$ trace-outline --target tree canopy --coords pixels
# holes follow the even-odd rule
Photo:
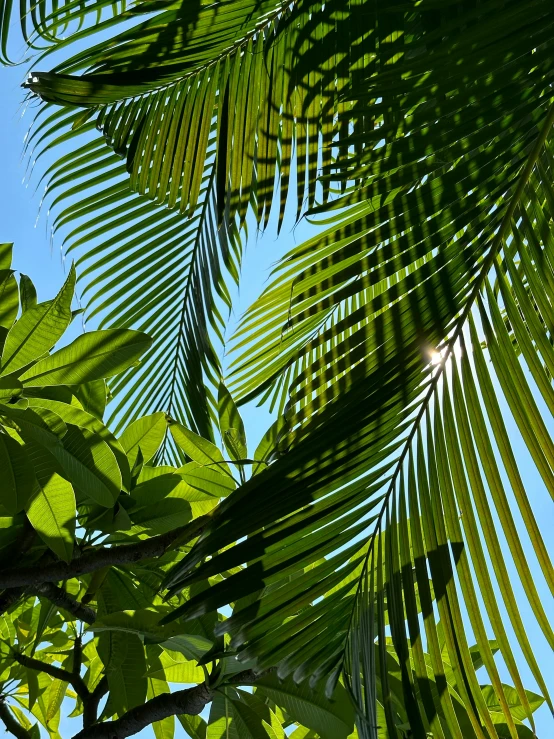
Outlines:
[[[25,147],[34,163],[59,152],[40,176],[63,249],[75,257],[85,314],[100,327],[57,349],[72,316],[75,268],[54,300],[39,304],[30,278],[12,273],[10,247],[3,247],[0,319],[0,454],[7,472],[1,490],[4,607],[2,715],[10,732],[33,733],[29,712],[55,735],[60,704],[67,693],[84,719],[79,737],[128,737],[153,722],[158,739],[171,738],[177,716],[192,739],[258,739],[305,738],[517,739],[534,736],[533,713],[543,701],[553,710],[540,656],[532,648],[518,595],[547,646],[554,648],[551,605],[541,599],[538,581],[554,594],[554,577],[542,526],[533,509],[525,467],[529,464],[554,498],[553,390],[554,212],[553,5],[545,0],[421,0],[417,2],[277,0],[112,3],[42,0],[17,7],[7,0],[1,12],[2,59],[9,62],[11,35],[21,33],[34,66],[24,87],[42,100]],[[227,344],[225,338],[231,281],[239,281],[243,241],[249,227],[280,230],[289,211],[318,225],[317,235],[289,250]],[[276,419],[255,450],[248,450],[240,404],[267,401]],[[521,665],[530,672],[541,695],[524,689]],[[507,427],[514,423],[528,462],[523,462]],[[223,380],[223,348],[234,359]],[[171,682],[197,685],[170,692]],[[196,718],[210,703],[209,722]]]

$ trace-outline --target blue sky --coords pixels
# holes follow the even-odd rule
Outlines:
[[[24,68],[16,67],[1,69],[0,90],[3,110],[0,119],[0,132],[3,156],[0,195],[2,206],[2,230],[0,240],[15,242],[14,267],[30,275],[35,283],[41,300],[51,298],[58,290],[65,276],[66,266],[55,242],[51,244],[47,224],[47,214],[42,212],[37,222],[40,194],[34,192],[37,180],[33,179],[30,184],[22,184],[24,169],[22,158],[23,137],[32,118],[32,109],[21,118],[23,95],[20,84],[24,76]],[[235,295],[233,323],[259,293],[267,279],[270,267],[278,257],[294,245],[313,233],[312,227],[303,224],[293,231],[290,218],[278,242],[270,229],[261,239],[251,230],[242,272],[241,288]],[[519,456],[530,496],[535,507],[536,516],[548,542],[547,527],[552,527],[551,503],[522,443],[511,416],[506,412],[505,417],[512,440]],[[247,407],[243,411],[250,443],[254,446],[267,427],[270,419],[266,410]],[[545,677],[552,687],[554,672],[554,659],[541,634],[533,625],[529,632],[531,643],[542,659]],[[550,739],[554,734],[548,709],[544,705],[536,715],[539,739]],[[79,720],[64,720],[61,731],[64,739],[73,735],[79,728]],[[516,595],[524,618],[530,615],[522,589],[514,584]],[[537,576],[537,585],[545,603],[550,603],[550,596],[541,578]],[[521,668],[525,686],[532,690],[536,687],[528,671]],[[81,329],[77,320],[70,330],[75,333]],[[175,736],[186,736],[179,726]],[[154,736],[149,729],[140,736]]]

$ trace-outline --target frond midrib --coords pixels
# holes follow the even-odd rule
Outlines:
[[[509,230],[515,213],[530,177],[533,169],[537,162],[554,123],[554,104],[551,104],[542,129],[519,177],[515,192],[511,198],[503,218],[469,296],[452,334],[444,346],[440,364],[430,382],[428,391],[422,401],[421,406],[415,418],[393,472],[379,512],[375,521],[357,586],[351,616],[346,634],[350,634],[356,605],[360,592],[361,585],[374,547],[376,533],[380,528],[384,514],[388,509],[388,505],[396,487],[396,483],[415,436],[434,396],[447,363],[462,332],[471,311],[489,273],[494,266]]]

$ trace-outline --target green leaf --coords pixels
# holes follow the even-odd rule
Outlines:
[[[191,459],[201,465],[212,467],[217,470],[225,472],[232,477],[229,467],[219,449],[211,442],[201,437],[180,424],[175,422],[170,424],[170,431],[178,447]]]
[[[54,679],[51,685],[46,702],[46,712],[45,714],[46,722],[49,723],[55,718],[59,719],[60,709],[68,688],[68,683],[61,680]]]
[[[59,418],[66,424],[66,434],[69,427],[69,435],[63,437],[65,441],[65,450],[81,460],[84,467],[88,467],[97,475],[101,475],[105,485],[110,489],[112,497],[117,498],[123,482],[127,489],[130,483],[130,472],[127,458],[120,444],[107,427],[99,419],[75,406],[55,400],[40,398],[29,398],[29,407],[35,410],[46,409]],[[82,443],[77,449],[75,442],[80,438]],[[82,431],[76,434],[71,427],[76,427]],[[84,490],[89,490],[89,482]]]
[[[177,527],[185,525],[193,519],[192,505],[187,501],[177,498],[168,498],[153,504],[129,512],[137,532],[147,532],[151,535],[163,534],[169,532]]]
[[[14,398],[19,398],[21,403],[22,385],[16,378],[10,377],[4,377],[0,379],[0,403],[9,403]]]
[[[267,733],[263,727],[261,719],[246,705],[230,699],[231,691],[223,693],[218,693],[213,700],[210,710],[206,739],[267,739]]]
[[[167,423],[165,415],[162,411],[136,420],[127,427],[119,439],[121,445],[128,457],[131,470],[134,466],[140,449],[143,458],[144,464],[147,464],[154,456],[163,442],[167,428]]]
[[[75,395],[83,407],[83,410],[102,421],[107,401],[107,387],[104,379],[99,379],[88,382],[82,384],[72,389]]]
[[[119,634],[125,641],[125,654],[118,668],[107,670],[111,704],[120,715],[143,703],[147,693],[147,681],[144,676],[146,671],[146,664],[143,645],[138,637],[132,634]]]
[[[177,652],[171,651],[162,651],[159,656],[154,665],[150,666],[146,672],[147,676],[152,678],[166,680],[171,683],[193,683],[197,684],[203,682],[205,678],[205,674],[202,668],[197,666],[193,660],[189,660]]]
[[[192,739],[206,739],[207,724],[203,718],[199,716],[182,714],[184,715],[178,715],[177,717],[187,735]]]
[[[214,645],[212,641],[200,635],[194,634],[179,634],[165,639],[161,644],[161,646],[173,652],[179,652],[188,660],[199,660],[212,649]],[[180,628],[186,628],[186,623],[185,625]]]
[[[19,286],[20,300],[22,313],[24,313],[37,305],[37,294],[36,289],[30,277],[22,273],[21,272],[19,280]]]
[[[263,698],[255,692],[251,693],[241,689],[237,689],[235,694],[239,697],[239,702],[244,704],[254,711],[261,720],[263,728],[268,735],[270,739],[285,739],[285,733],[280,719]],[[233,694],[230,695],[233,701]]]
[[[16,279],[11,271],[7,270],[0,270],[0,327],[7,329],[11,328],[17,316],[19,304],[19,292]]]
[[[0,270],[11,270],[13,251],[13,243],[0,243]]]
[[[303,726],[299,726],[289,735],[289,739],[317,739],[317,734],[313,730]]]
[[[90,332],[79,337],[69,345],[57,351],[50,356],[41,360],[31,368],[21,375],[20,379],[25,387],[40,387],[65,384],[72,385],[110,377],[121,372],[137,361],[140,356],[151,344],[151,340],[145,333],[122,329],[107,330]]]
[[[51,349],[63,335],[71,320],[71,303],[73,298],[76,276],[73,264],[66,281],[54,300],[39,304],[25,311],[21,317],[13,326],[8,333],[2,354],[0,367],[3,375],[16,372],[38,359]]]
[[[60,439],[44,427],[44,415],[35,414],[33,409],[29,408],[22,413],[13,414],[20,432],[29,448],[29,453],[33,458],[36,470],[38,464],[45,469],[54,469],[64,474],[77,489],[104,507],[112,507],[121,490],[121,473],[112,449],[100,436],[86,429],[67,423],[65,435]],[[80,409],[74,409],[78,414]]]
[[[208,466],[203,466],[197,462],[191,462],[179,469],[177,473],[189,488],[186,500],[195,501],[194,491],[198,492],[197,500],[204,500],[208,497],[217,499],[225,497],[236,489],[236,484],[230,476],[219,471],[220,467]]]
[[[39,692],[39,688],[38,677],[36,671],[27,668],[27,676],[28,696],[28,700],[29,710],[31,710],[35,704],[38,697]]]
[[[59,558],[68,562],[72,556],[74,540],[76,512],[75,496],[71,484],[54,472],[48,477],[39,480],[36,489],[26,507],[27,515],[32,526],[43,540]]]
[[[346,691],[338,684],[332,700],[328,700],[322,693],[311,689],[305,685],[298,685],[291,679],[280,681],[276,675],[271,674],[263,677],[256,682],[256,692],[272,700],[296,721],[314,730],[324,739],[335,739],[346,738],[352,732],[354,724],[354,710]]]
[[[95,632],[110,631],[118,631],[136,634],[150,641],[162,642],[169,649],[183,653],[187,659],[199,659],[213,647],[212,642],[199,635],[190,635],[182,632],[186,630],[187,624],[174,623],[166,625],[159,625],[160,617],[166,610],[137,610],[119,611],[99,617],[88,629]]]
[[[502,684],[503,691],[512,716],[520,721],[524,721],[527,717],[526,711],[522,704],[517,692],[512,686]],[[485,700],[486,704],[490,710],[494,712],[503,713],[502,709],[495,691],[492,685],[483,685],[481,687]],[[534,713],[545,701],[543,697],[533,692],[526,690],[525,694],[532,712]]]
[[[222,381],[219,386],[218,399],[218,408],[220,429],[222,438],[225,446],[232,459],[243,459],[247,458],[247,449],[246,436],[243,422],[237,407],[231,395]]]
[[[23,509],[33,491],[36,482],[32,465],[24,447],[8,435],[0,432],[0,468],[2,472],[2,480],[0,494],[0,502],[10,514],[14,515]]]
[[[173,739],[175,732],[175,716],[169,716],[159,721],[155,721],[152,726],[156,739]],[[159,695],[167,694],[171,691],[166,681],[153,678],[147,678],[148,689],[147,690],[147,701]]]

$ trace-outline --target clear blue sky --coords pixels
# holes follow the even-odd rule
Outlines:
[[[2,110],[0,117],[0,135],[2,143],[2,175],[0,179],[0,198],[2,215],[0,241],[14,241],[14,268],[31,275],[42,300],[52,297],[60,287],[65,274],[65,267],[60,253],[55,244],[51,247],[46,220],[46,213],[42,213],[36,225],[40,195],[34,193],[36,178],[27,186],[22,185],[24,170],[21,156],[24,135],[32,117],[32,109],[21,119],[23,95],[20,84],[24,76],[23,68],[1,68],[0,91]],[[285,227],[278,243],[271,230],[259,239],[251,232],[245,260],[240,292],[235,295],[234,319],[238,317],[259,293],[267,279],[269,268],[281,254],[313,232],[311,227],[304,224],[292,233],[292,223],[289,219],[290,227]],[[547,544],[552,542],[552,515],[551,502],[522,442],[510,415],[506,412],[505,417],[524,473],[528,490]],[[265,410],[248,407],[243,411],[250,443],[255,444],[269,424],[269,417]],[[536,628],[532,627],[529,634],[533,646],[541,657],[545,677],[552,690],[554,682],[554,658],[548,646]],[[536,715],[538,736],[542,739],[554,738],[554,726],[547,707],[543,706]],[[79,730],[79,720],[63,720],[61,731],[63,738],[70,737]],[[524,618],[531,615],[525,597],[514,579],[516,595]],[[538,589],[546,604],[548,612],[552,612],[550,595],[541,577],[537,577]],[[536,688],[528,671],[521,668],[525,686],[530,689]],[[176,737],[186,736],[179,725],[176,731]],[[149,730],[141,733],[142,737],[153,737],[153,732]],[[72,328],[73,333],[80,330],[77,320]],[[545,408],[545,419],[550,416]]]

